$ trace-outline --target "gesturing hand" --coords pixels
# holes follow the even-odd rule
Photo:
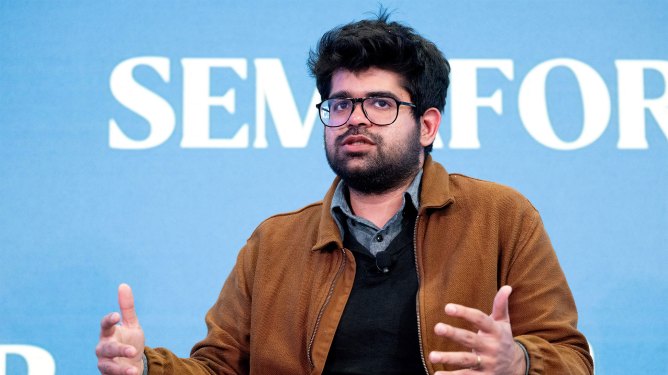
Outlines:
[[[437,335],[450,339],[472,350],[468,352],[446,352],[434,351],[430,353],[429,360],[433,363],[449,364],[460,367],[460,370],[448,372],[439,370],[435,375],[455,374],[462,375],[469,374],[522,375],[526,372],[526,365],[523,351],[513,339],[508,309],[508,299],[512,291],[511,286],[503,286],[497,293],[494,299],[492,314],[488,315],[476,309],[454,304],[446,304],[445,311],[447,315],[462,318],[479,328],[477,333],[447,325],[439,322],[434,329]]]
[[[143,370],[142,356],[144,349],[145,337],[137,318],[134,306],[134,301],[131,289],[127,284],[121,284],[118,289],[118,299],[121,315],[115,312],[104,317],[101,322],[101,330],[99,342],[96,348],[96,354],[98,358],[98,368],[101,374],[108,375],[140,375]],[[121,325],[117,324],[122,321]]]

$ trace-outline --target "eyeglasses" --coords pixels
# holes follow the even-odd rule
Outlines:
[[[338,127],[343,125],[348,121],[354,110],[356,103],[361,103],[362,110],[366,118],[374,125],[383,126],[389,125],[395,122],[398,116],[399,108],[402,104],[413,108],[417,107],[412,103],[400,101],[391,97],[375,97],[357,98],[334,98],[325,100],[315,106],[319,109],[319,115],[323,124],[328,127]]]

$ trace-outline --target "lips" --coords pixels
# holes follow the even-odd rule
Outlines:
[[[341,144],[343,146],[367,145],[375,145],[375,142],[374,142],[369,138],[365,136],[361,135],[352,135],[347,137],[346,137]]]

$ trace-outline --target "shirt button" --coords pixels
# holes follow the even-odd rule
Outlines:
[[[378,234],[375,239],[376,239],[377,242],[382,242],[383,240],[383,236],[380,234]]]

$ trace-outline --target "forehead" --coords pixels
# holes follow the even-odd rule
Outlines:
[[[345,69],[340,69],[335,72],[332,77],[332,84],[329,97],[343,95],[353,97],[362,97],[381,92],[392,93],[400,99],[406,100],[410,100],[410,94],[401,86],[402,79],[400,75],[392,71],[372,67],[365,70],[353,72]]]

